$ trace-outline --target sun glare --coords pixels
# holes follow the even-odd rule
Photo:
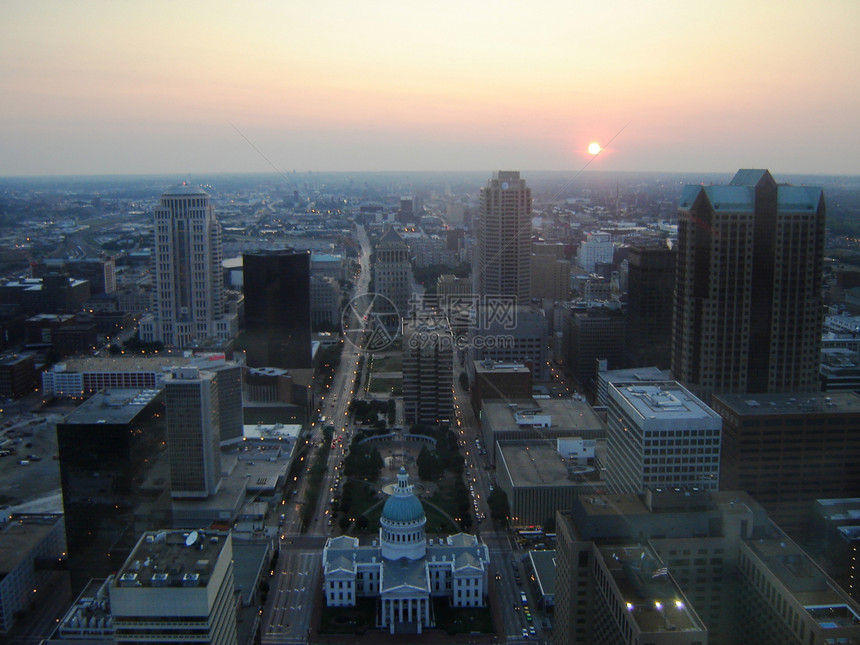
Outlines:
[[[593,155],[596,155],[601,152],[602,148],[597,142],[593,142],[588,145],[588,152]]]

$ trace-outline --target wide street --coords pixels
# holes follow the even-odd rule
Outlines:
[[[280,555],[270,583],[270,590],[262,617],[261,638],[263,645],[305,643],[310,632],[314,602],[322,602],[321,560],[325,541],[332,533],[331,498],[338,489],[341,462],[350,439],[348,406],[361,382],[359,367],[365,335],[354,329],[341,340],[340,363],[330,384],[320,395],[319,408],[320,422],[314,423],[304,459],[312,459],[314,447],[323,445],[323,426],[331,425],[335,428],[320,494],[305,533],[301,533],[300,514],[302,506],[308,502],[308,476],[301,475],[296,493],[282,505],[283,518],[280,531]],[[499,634],[508,642],[533,642],[542,634],[526,635],[530,626],[540,627],[542,621],[535,613],[536,603],[528,584],[522,552],[515,545],[508,530],[491,521],[487,498],[496,481],[485,446],[478,447],[479,428],[466,391],[462,389],[457,378],[462,368],[455,360],[454,373],[454,389],[456,420],[453,428],[458,434],[466,464],[466,478],[472,500],[474,519],[472,530],[487,544],[490,554],[488,577],[490,605]],[[353,296],[366,295],[370,276],[369,261],[370,247],[363,228],[359,227],[361,271],[355,285]],[[534,624],[526,620],[524,604],[531,608]],[[525,592],[528,602],[522,603],[521,592]]]

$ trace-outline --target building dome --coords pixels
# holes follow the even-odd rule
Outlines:
[[[416,560],[426,556],[426,542],[425,529],[426,519],[422,505],[413,492],[413,488],[408,482],[408,476],[405,468],[401,467],[398,476],[398,481],[389,499],[385,502],[380,520],[380,544],[382,557],[389,560],[404,558]]]
[[[401,467],[398,476],[398,483],[393,492],[386,501],[383,508],[381,517],[389,522],[406,523],[418,521],[424,518],[425,514],[421,503],[412,491],[412,486],[408,484],[408,476],[405,468]]]

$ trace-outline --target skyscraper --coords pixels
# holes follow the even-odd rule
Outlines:
[[[245,328],[247,340],[247,364],[251,367],[275,367],[287,369],[311,368],[311,330],[310,255],[308,251],[285,250],[266,250],[243,254],[243,275],[245,298]]]
[[[672,305],[676,259],[676,251],[665,246],[632,246],[629,251],[628,296],[626,316],[626,364],[631,367],[641,367],[656,366],[661,369],[668,369],[671,356]]]
[[[412,291],[412,271],[409,259],[409,248],[407,244],[394,228],[389,228],[380,238],[375,246],[374,279],[374,290],[389,299],[397,309],[396,313],[405,319],[409,313],[409,304]],[[385,305],[384,301],[376,306]]]
[[[475,258],[474,275],[476,292],[483,296],[515,296],[519,304],[527,304],[530,295],[531,231],[532,199],[530,190],[518,171],[499,171],[494,173],[487,186],[481,189],[477,229],[477,252]]]
[[[146,342],[161,342],[168,346],[184,348],[204,339],[230,339],[238,332],[236,314],[225,314],[222,269],[222,253],[221,230],[208,194],[201,189],[181,184],[163,194],[159,205],[154,212],[155,225],[153,266],[155,279],[155,290],[152,314],[142,319],[140,325],[141,338]]]
[[[452,389],[453,355],[454,339],[447,324],[431,326],[414,323],[403,327],[404,342],[403,373],[403,392],[406,424],[422,423],[436,424],[453,418],[454,411]]]
[[[821,187],[778,185],[767,170],[740,170],[728,185],[714,186],[687,185],[682,192],[678,218],[678,251],[673,322],[672,375],[707,401],[712,393],[740,393],[812,391],[820,388],[818,381],[822,323],[821,294],[825,217],[824,197]]]
[[[165,396],[171,491],[172,498],[206,498],[218,491],[221,481],[219,403],[216,375],[211,372],[201,372],[195,367],[175,368],[165,383]]]
[[[607,398],[607,479],[610,490],[617,494],[640,494],[647,488],[657,488],[687,486],[705,490],[716,490],[719,482],[721,417],[676,382],[649,382],[630,381],[608,383]]]

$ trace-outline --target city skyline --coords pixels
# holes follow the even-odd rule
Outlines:
[[[578,170],[592,160],[589,170],[710,172],[729,167],[768,167],[773,173],[853,174],[859,138],[860,89],[852,81],[860,56],[852,31],[860,20],[860,6],[844,1],[813,8],[801,3],[721,3],[718,8],[662,2],[646,6],[580,6],[546,0],[525,10],[512,3],[417,6],[389,2],[355,5],[297,2],[286,5],[186,3],[180,13],[165,3],[57,5],[39,2],[7,6],[1,32],[6,49],[0,80],[5,100],[0,108],[0,176],[90,174],[415,170]],[[595,159],[586,150],[592,141],[608,147]]]

